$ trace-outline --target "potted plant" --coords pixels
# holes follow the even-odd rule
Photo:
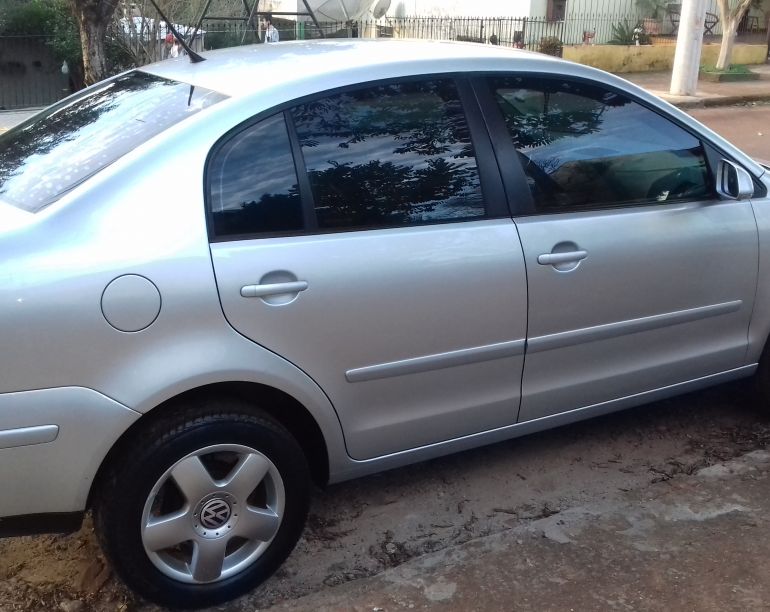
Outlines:
[[[665,8],[669,0],[635,0],[637,8],[640,12],[642,17],[642,24],[646,33],[650,35],[659,35],[662,28],[662,19],[665,13]]]

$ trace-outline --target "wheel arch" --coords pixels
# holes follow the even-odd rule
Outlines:
[[[102,461],[92,482],[87,501],[87,508],[91,508],[110,465],[127,451],[128,447],[140,437],[142,432],[153,422],[184,404],[193,401],[197,402],[209,396],[228,397],[240,400],[249,405],[256,411],[261,411],[269,415],[289,431],[295,438],[304,452],[314,483],[320,487],[326,486],[329,479],[329,454],[326,440],[318,423],[309,410],[295,398],[283,391],[265,384],[253,382],[233,381],[211,383],[187,390],[165,400],[144,414],[129,427],[118,439]]]

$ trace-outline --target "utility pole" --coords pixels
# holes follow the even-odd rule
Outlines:
[[[682,0],[681,11],[670,91],[671,95],[683,95],[692,96],[696,94],[706,10],[705,0]]]

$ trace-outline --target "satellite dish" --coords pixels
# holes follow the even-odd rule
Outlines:
[[[372,10],[373,16],[375,19],[379,19],[385,15],[391,4],[391,0],[378,0]]]
[[[309,0],[309,5],[320,21],[331,21],[342,22],[350,20],[357,20],[361,18],[371,4],[371,0]]]

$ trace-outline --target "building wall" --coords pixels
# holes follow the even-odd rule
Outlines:
[[[391,17],[418,16],[468,16],[491,17],[546,17],[548,0],[477,0],[471,3],[466,0],[393,0],[387,14]],[[567,15],[590,14],[625,15],[637,15],[639,11],[636,5],[636,0],[567,0]],[[750,15],[759,17],[760,24],[766,14],[770,14],[770,0],[763,0],[762,9],[751,9]],[[716,0],[706,0],[706,11],[719,14]],[[732,5],[737,0],[730,0]]]
[[[420,16],[463,16],[486,17],[519,16],[531,16],[531,4],[539,0],[477,0],[471,3],[466,0],[393,0],[387,14],[391,17]]]

